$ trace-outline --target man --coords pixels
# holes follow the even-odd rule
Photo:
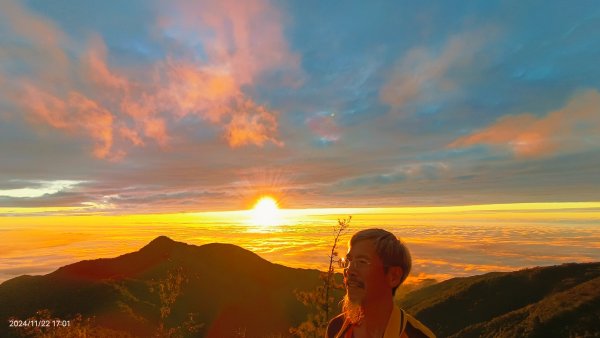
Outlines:
[[[327,328],[327,338],[334,338],[393,337],[410,338],[421,337],[430,338],[435,336],[428,328],[395,305],[393,300],[396,289],[402,284],[409,274],[412,265],[410,253],[404,244],[391,233],[382,229],[368,229],[357,232],[350,240],[348,254],[340,263],[344,268],[344,282],[347,292],[343,302],[343,313],[331,320]]]

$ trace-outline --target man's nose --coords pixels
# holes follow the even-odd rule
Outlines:
[[[355,269],[353,264],[351,264],[346,268],[344,270],[344,276],[347,277],[352,276],[356,276],[357,274],[356,270]]]

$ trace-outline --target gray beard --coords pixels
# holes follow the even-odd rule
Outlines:
[[[342,310],[346,319],[350,321],[353,324],[358,324],[362,320],[364,316],[364,312],[362,308],[361,304],[357,304],[352,302],[346,293],[343,300]]]

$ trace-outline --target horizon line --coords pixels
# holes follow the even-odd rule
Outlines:
[[[584,202],[530,202],[508,203],[476,204],[436,206],[396,206],[374,207],[350,207],[328,208],[279,208],[281,212],[292,216],[309,214],[316,215],[345,214],[386,214],[405,213],[414,214],[468,211],[513,211],[546,210],[593,209],[600,208],[600,201],[588,201]],[[106,216],[110,217],[121,216],[180,215],[213,216],[245,214],[252,211],[252,209],[208,211],[156,212],[143,213],[139,212],[129,213],[113,213],[109,211],[89,210],[89,206],[75,207],[0,207],[0,216],[20,216],[24,217],[31,216]]]

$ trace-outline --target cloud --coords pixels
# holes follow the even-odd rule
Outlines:
[[[70,92],[66,99],[59,98],[49,93],[43,92],[35,86],[30,84],[25,84],[23,87],[24,91],[22,105],[31,115],[31,119],[39,122],[47,124],[57,129],[66,131],[70,133],[82,135],[90,137],[94,142],[94,146],[93,155],[99,158],[106,158],[110,156],[119,156],[116,154],[111,154],[111,150],[113,143],[113,122],[114,116],[107,110],[96,102],[88,98],[77,92]]]
[[[193,1],[179,1],[169,5],[164,12],[171,13],[160,18],[160,25],[164,32],[175,39],[180,43],[188,47],[196,47],[200,45],[205,55],[206,63],[217,67],[231,74],[239,85],[253,84],[262,73],[272,70],[285,70],[296,76],[301,76],[299,67],[300,59],[298,55],[291,52],[283,34],[283,15],[267,1],[259,0],[241,2],[230,0],[225,1],[210,1],[201,3]]]
[[[309,117],[305,121],[306,124],[312,132],[318,136],[322,141],[327,142],[335,142],[339,140],[341,136],[341,129],[335,120],[335,114],[320,113]]]
[[[201,59],[182,60],[173,56],[169,59],[167,76],[169,80],[164,102],[174,102],[173,107],[179,116],[194,115],[213,123],[220,123],[224,128],[224,136],[230,146],[235,147],[251,144],[262,146],[267,140],[278,145],[284,145],[276,138],[277,126],[277,114],[254,100],[244,93],[244,88],[257,83],[263,75],[275,72],[282,72],[291,76],[283,78],[284,85],[298,85],[297,81],[302,77],[299,56],[291,52],[284,37],[281,14],[265,1],[248,1],[241,3],[234,1],[217,1],[202,3],[186,1],[177,3],[164,12],[171,13],[160,18],[160,27],[165,34],[176,41],[185,50],[201,48],[203,53]]]
[[[126,78],[117,74],[110,70],[106,62],[108,52],[103,40],[99,35],[94,35],[88,40],[88,45],[81,59],[82,77],[87,80],[88,85],[95,85],[93,89],[104,90],[109,90],[110,94],[114,94],[114,91],[124,91],[129,90],[130,84]]]
[[[260,84],[262,77],[272,73],[291,74],[289,78],[283,75],[283,84],[295,85],[294,80],[301,76],[299,57],[290,51],[284,38],[281,14],[264,0],[240,3],[229,1],[199,2],[175,2],[163,17],[157,18],[158,31],[155,37],[166,48],[165,57],[152,63],[127,68],[115,63],[109,64],[110,55],[104,39],[99,35],[92,35],[81,54],[65,52],[70,49],[77,50],[79,46],[49,20],[30,11],[14,2],[7,2],[2,5],[11,18],[4,23],[15,34],[4,52],[0,52],[0,60],[11,67],[0,68],[0,74],[10,71],[18,65],[32,68],[14,79],[11,90],[20,94],[17,99],[6,96],[18,110],[25,112],[30,122],[50,127],[77,137],[90,138],[93,143],[93,155],[98,158],[116,160],[123,158],[130,147],[140,147],[155,143],[165,150],[174,139],[185,140],[189,135],[174,134],[173,130],[182,124],[205,124],[222,129],[222,137],[230,147],[239,147],[248,145],[263,146],[267,143],[283,146],[278,137],[278,114],[246,93],[247,89]],[[49,55],[46,61],[38,55]],[[29,57],[19,58],[24,52]]]
[[[15,65],[14,60],[27,62],[27,68],[37,73],[39,77],[47,81],[66,81],[69,65],[69,61],[65,49],[69,42],[67,37],[52,21],[25,9],[16,1],[8,0],[0,2],[0,29],[5,29],[12,34],[5,36],[0,36],[0,41],[4,40],[5,42],[0,50],[0,58],[3,62],[5,67]]]
[[[545,157],[565,153],[573,153],[595,148],[600,141],[600,93],[596,90],[589,90],[576,95],[562,108],[539,117],[529,113],[502,117],[491,125],[481,130],[459,138],[447,146],[451,148],[463,148],[481,144],[511,150],[517,157],[528,158]]]
[[[59,192],[71,189],[82,182],[78,181],[64,180],[60,180],[56,181],[43,181],[31,182],[13,181],[11,185],[14,188],[0,190],[0,197],[25,198],[32,198],[55,194]],[[23,185],[27,185],[24,188]]]
[[[460,84],[451,73],[457,70],[463,70],[471,67],[475,55],[484,43],[491,30],[483,29],[478,33],[467,33],[451,36],[441,50],[437,52],[434,48],[417,47],[408,51],[405,56],[397,61],[392,70],[389,79],[381,88],[379,93],[381,101],[389,105],[395,114],[402,113],[408,105],[421,101],[430,101],[435,98],[457,90]]]
[[[376,174],[369,174],[344,180],[338,182],[338,186],[352,188],[365,186],[371,188],[378,188],[382,187],[386,189],[396,185],[393,189],[397,189],[397,184],[406,183],[410,181],[434,181],[444,177],[449,170],[449,165],[443,162],[424,162],[422,163],[415,163],[400,165],[384,173]]]
[[[226,127],[227,133],[226,138],[230,146],[237,147],[247,144],[254,144],[262,146],[267,140],[283,147],[283,143],[272,137],[277,128],[277,120],[274,113],[269,111],[263,106],[259,106],[251,100],[246,100],[242,105],[235,115],[233,115],[231,120]]]

